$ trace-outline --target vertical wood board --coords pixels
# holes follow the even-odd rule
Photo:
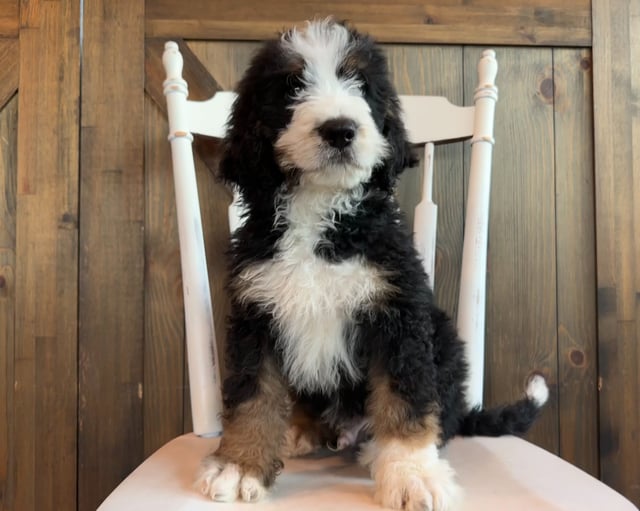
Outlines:
[[[18,97],[17,182],[15,296],[15,346],[13,427],[16,434],[14,443],[15,509],[22,511],[76,509],[77,381],[78,162],[80,5],[78,1],[40,3],[32,10],[33,26],[20,29],[20,93]],[[23,1],[20,8],[27,9],[29,2]]]
[[[20,0],[0,0],[0,37],[17,37],[19,33],[19,22]]]
[[[80,378],[78,507],[83,510],[94,509],[143,459],[144,260],[144,73],[144,4],[140,1],[111,0],[84,3],[84,23],[81,140],[81,182],[80,265],[79,274],[80,296],[79,363]]]
[[[14,383],[14,353],[15,275],[16,183],[17,163],[17,125],[18,99],[15,95],[4,109],[0,110],[0,510],[9,510],[14,509],[14,493],[15,481],[13,471],[15,460],[14,454],[15,432],[13,425]]]
[[[558,372],[559,453],[566,460],[597,477],[599,472],[598,447],[597,335],[595,301],[595,221],[594,198],[591,50],[554,49],[554,111],[555,135],[557,272],[558,344]]]
[[[640,70],[637,65],[639,53],[640,8],[635,0],[593,0],[594,43],[593,48],[595,176],[595,191],[597,254],[597,298],[600,388],[600,468],[603,481],[620,491],[640,506],[640,457],[634,454],[639,453],[640,410],[637,399],[640,392],[640,311],[640,207],[640,108],[638,102],[640,95]]]
[[[2,109],[5,105],[13,96],[17,90],[19,77],[19,40],[15,38],[13,39],[0,39],[0,109]]]

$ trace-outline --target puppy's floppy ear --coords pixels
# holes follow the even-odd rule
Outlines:
[[[238,96],[234,104],[229,122],[229,129],[224,142],[224,153],[220,165],[220,171],[224,180],[239,187],[245,201],[254,203],[264,200],[270,200],[274,192],[282,183],[284,179],[276,160],[273,147],[277,136],[277,130],[288,122],[283,116],[290,115],[283,104],[285,95],[283,90],[281,73],[277,72],[273,67],[280,52],[278,41],[271,41],[264,46],[254,58],[246,73],[238,85]]]
[[[386,138],[391,147],[392,151],[391,171],[398,175],[407,168],[415,166],[418,160],[409,141],[404,124],[402,120],[401,109],[399,98],[395,94],[388,104],[383,131],[386,132]]]
[[[418,163],[418,159],[413,148],[408,139],[405,127],[402,119],[400,103],[398,97],[393,92],[388,99],[387,105],[384,117],[382,133],[389,145],[389,152],[382,165],[382,168],[377,168],[374,174],[374,178],[379,186],[384,189],[390,189],[394,187],[398,176],[407,168],[413,167]]]

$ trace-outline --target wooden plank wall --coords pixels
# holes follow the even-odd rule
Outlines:
[[[553,49],[555,180],[556,212],[557,337],[558,347],[558,376],[559,452],[561,456],[596,476],[599,472],[598,431],[597,347],[595,271],[595,229],[590,219],[595,219],[594,192],[592,97],[592,60],[590,50]]]
[[[144,12],[142,3],[125,0],[104,0],[85,3],[81,135],[81,203],[79,284],[80,288],[79,371],[80,402],[78,440],[79,477],[78,482],[78,507],[83,510],[95,509],[113,488],[113,482],[121,479],[137,466],[143,455],[144,307],[144,125]]]
[[[177,231],[159,62],[163,41],[172,36],[191,40],[184,48],[194,97],[202,99],[219,88],[233,88],[258,41],[302,19],[330,14],[352,21],[384,42],[400,92],[443,94],[458,102],[470,103],[475,85],[475,67],[482,45],[496,47],[500,67],[488,278],[487,402],[495,403],[516,398],[530,370],[541,370],[553,385],[550,407],[528,438],[602,479],[640,505],[639,391],[640,238],[639,111],[640,4],[635,0],[471,0],[457,4],[445,0],[392,2],[382,0],[238,2],[224,0],[85,1],[82,23],[80,1],[0,0],[0,511],[92,510],[136,465],[166,441],[190,428]],[[440,208],[436,291],[439,302],[455,314],[469,148],[460,144],[437,148],[436,198]],[[227,305],[222,289],[228,192],[212,178],[217,158],[216,147],[199,142],[197,165],[218,337],[222,343]],[[400,189],[408,208],[415,204],[419,178],[409,170]]]
[[[0,0],[0,38],[17,38],[19,34],[20,20],[19,22],[20,0]]]
[[[15,268],[16,262],[15,251],[16,231],[17,127],[18,99],[14,96],[0,112],[0,267],[0,496],[0,509],[13,509],[15,490],[15,479],[13,469],[15,459],[13,414],[14,396],[14,341],[15,301]]]
[[[638,401],[640,386],[640,93],[640,69],[637,64],[640,57],[640,5],[636,2],[594,0],[594,80],[595,162],[597,223],[597,266],[599,358],[600,372],[600,434],[602,479],[606,482],[621,489],[636,502],[640,502],[640,461],[638,444],[640,435],[640,407]]]
[[[76,509],[77,445],[77,417],[78,239],[79,103],[80,1],[71,0],[67,2],[32,3],[25,1],[20,3],[20,76],[18,102],[16,209],[13,398],[12,478],[10,510]]]

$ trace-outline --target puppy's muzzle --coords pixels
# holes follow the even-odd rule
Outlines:
[[[326,121],[318,127],[318,132],[323,140],[330,146],[337,149],[342,150],[350,146],[356,136],[358,127],[356,123],[352,120],[344,117],[338,117]]]

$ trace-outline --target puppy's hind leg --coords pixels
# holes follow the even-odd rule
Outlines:
[[[454,472],[447,462],[439,457],[438,448],[440,433],[440,427],[437,409],[432,412],[416,416],[409,403],[394,390],[387,376],[372,378],[372,389],[367,408],[372,422],[373,438],[362,450],[361,462],[369,466],[375,483],[375,500],[384,507],[409,511],[452,511],[458,508],[461,498],[461,492],[454,479]]]
[[[271,359],[266,359],[258,373],[257,390],[254,396],[225,411],[223,436],[218,449],[203,460],[202,468],[196,485],[203,494],[214,500],[229,502],[239,498],[246,502],[254,502],[260,500],[266,493],[267,488],[271,486],[283,465],[280,459],[280,452],[291,409],[291,402],[285,382]]]

